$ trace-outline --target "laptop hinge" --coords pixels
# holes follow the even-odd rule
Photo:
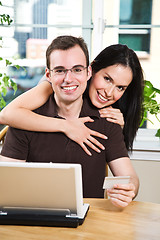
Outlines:
[[[29,215],[33,214],[42,215],[47,215],[64,216],[69,215],[70,217],[71,213],[69,209],[56,209],[50,208],[52,209],[44,208],[29,208],[13,207],[4,207],[0,209],[0,215],[12,215],[16,214],[21,215],[25,214]]]

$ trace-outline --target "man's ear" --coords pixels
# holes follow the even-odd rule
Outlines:
[[[88,77],[87,75],[87,81],[91,78],[92,74],[92,70],[91,65],[89,65],[87,71],[88,71],[87,73]]]
[[[47,68],[46,68],[45,72],[47,80],[50,82],[51,82],[50,70]]]

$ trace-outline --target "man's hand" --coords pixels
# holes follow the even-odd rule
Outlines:
[[[100,117],[105,118],[107,118],[105,119],[111,122],[119,124],[123,129],[124,125],[124,119],[123,115],[119,109],[116,109],[111,107],[108,107],[104,108],[100,110],[99,109]]]
[[[123,208],[127,206],[132,201],[135,196],[135,187],[133,183],[128,183],[130,184],[115,184],[113,188],[111,189],[107,189],[107,194],[110,198],[111,203],[117,207]]]
[[[102,151],[100,149],[104,150],[105,149],[103,145],[97,140],[92,136],[94,136],[105,139],[107,139],[108,138],[104,135],[98,132],[92,130],[85,126],[84,122],[93,122],[94,120],[89,117],[82,117],[84,118],[80,118],[72,120],[66,120],[64,133],[71,139],[80,145],[85,152],[89,155],[91,156],[92,155],[90,151],[87,149],[86,145],[87,145],[94,150],[99,153]]]

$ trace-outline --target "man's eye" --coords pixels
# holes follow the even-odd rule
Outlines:
[[[76,73],[78,73],[82,72],[83,69],[79,67],[75,67],[77,68],[73,68],[72,71]]]
[[[64,70],[60,69],[56,69],[55,72],[57,74],[63,74],[64,72]]]

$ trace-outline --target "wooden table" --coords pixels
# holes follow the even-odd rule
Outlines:
[[[133,202],[127,207],[121,211],[114,208],[111,204],[109,200],[101,199],[85,199],[84,201],[90,204],[90,208],[86,218],[83,224],[77,228],[67,228],[45,227],[16,226],[0,226],[0,240],[61,240],[59,239],[68,240],[68,239],[75,240],[99,240],[103,239],[108,240],[151,240],[160,239],[160,204],[149,203],[143,202]]]

